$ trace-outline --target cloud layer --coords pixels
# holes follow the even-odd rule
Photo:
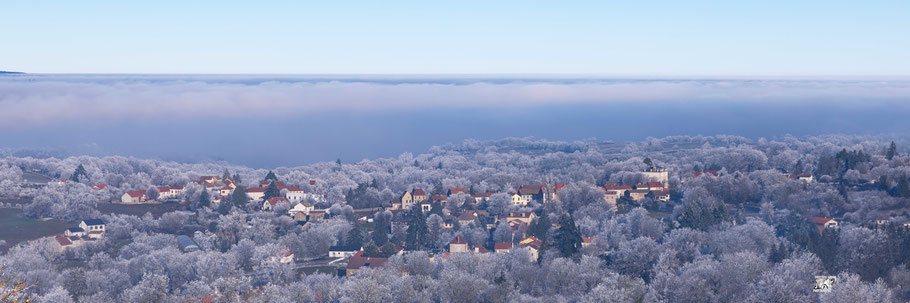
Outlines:
[[[771,79],[749,79],[699,80],[677,79],[654,80],[646,79],[513,78],[425,77],[305,77],[207,76],[21,75],[0,77],[0,127],[9,128],[61,124],[80,121],[169,120],[177,119],[233,117],[293,117],[329,111],[385,111],[481,108],[510,108],[548,105],[623,104],[645,102],[763,102],[826,101],[860,105],[871,100],[903,103],[910,100],[910,80],[902,79],[875,80],[853,79],[824,80],[816,79],[775,80]]]

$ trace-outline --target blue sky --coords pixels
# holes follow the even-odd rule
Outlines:
[[[0,8],[0,69],[40,73],[182,73],[375,74],[452,73],[485,74],[495,73],[594,74],[627,76],[746,75],[792,76],[797,75],[910,75],[910,17],[910,1],[603,1],[579,2],[551,1],[417,1],[411,2],[265,1],[3,1]]]

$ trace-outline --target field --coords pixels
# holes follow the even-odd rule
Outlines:
[[[66,228],[76,226],[78,223],[58,220],[45,220],[31,219],[20,216],[22,211],[18,209],[0,208],[0,240],[6,241],[6,245],[0,247],[0,252],[5,252],[10,247],[20,242],[63,233]]]
[[[138,216],[142,216],[147,213],[151,213],[156,218],[167,212],[169,212],[182,209],[182,205],[177,203],[149,204],[126,204],[104,203],[98,203],[96,209],[104,214],[125,214]]]

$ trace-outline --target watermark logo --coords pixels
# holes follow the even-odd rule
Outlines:
[[[815,285],[812,290],[815,292],[831,292],[832,288],[835,283],[836,276],[815,276]]]

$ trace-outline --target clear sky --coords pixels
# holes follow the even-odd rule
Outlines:
[[[386,74],[419,73],[545,73],[637,75],[910,75],[910,1],[601,1],[579,2],[557,1],[363,1],[171,1],[3,1],[0,5],[0,69],[38,73],[363,73]]]

